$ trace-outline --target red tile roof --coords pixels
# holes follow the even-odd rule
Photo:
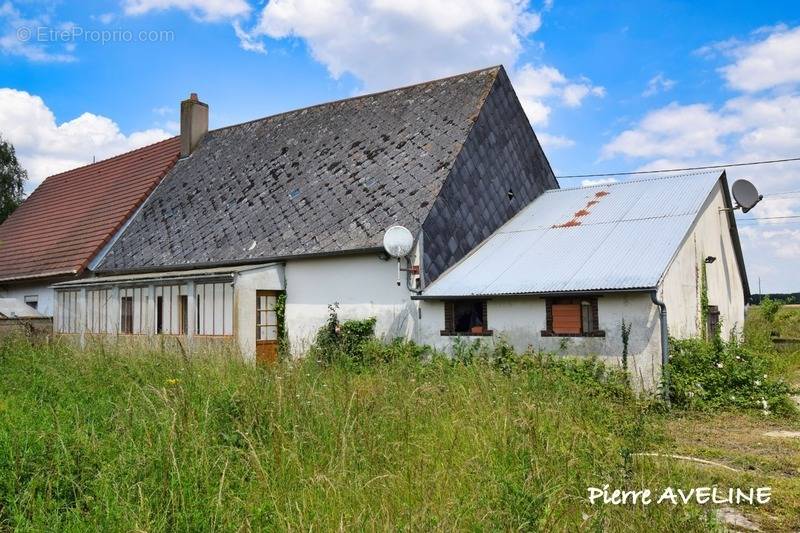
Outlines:
[[[0,281],[80,274],[94,257],[147,197],[177,160],[180,154],[180,138],[175,137],[115,157],[52,176],[46,179],[0,227]]]

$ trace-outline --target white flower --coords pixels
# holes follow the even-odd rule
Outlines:
[[[755,380],[754,383],[755,386],[759,386],[761,385],[761,381],[759,380]]]
[[[716,364],[717,368],[723,368],[723,363],[719,362]]]
[[[740,356],[735,356],[735,359],[740,361],[741,360]]]

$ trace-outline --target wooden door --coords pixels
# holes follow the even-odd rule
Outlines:
[[[256,298],[256,329],[255,333],[256,343],[256,359],[257,363],[273,363],[277,361],[278,349],[278,327],[276,310],[277,296],[278,293],[274,291],[257,291]]]

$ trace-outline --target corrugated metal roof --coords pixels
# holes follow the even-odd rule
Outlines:
[[[480,295],[529,294],[648,288],[656,286],[718,179],[717,175],[694,175],[636,181],[572,189],[551,190],[542,195],[504,225],[473,252],[445,273],[424,291],[423,297],[458,297]]]
[[[255,265],[226,266],[202,269],[192,269],[120,275],[98,276],[63,282],[53,284],[52,287],[58,289],[64,289],[113,284],[135,284],[155,282],[167,280],[176,281],[203,278],[221,277],[275,265],[278,263],[264,263]]]

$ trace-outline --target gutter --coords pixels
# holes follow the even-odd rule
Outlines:
[[[419,294],[410,296],[412,300],[456,300],[479,299],[490,299],[500,297],[528,297],[532,296],[549,297],[566,297],[584,295],[596,295],[609,293],[638,293],[652,291],[656,289],[653,287],[643,287],[635,288],[611,289],[577,290],[571,291],[548,291],[530,292],[500,293],[445,295],[438,294],[434,295],[428,294]]]
[[[661,348],[662,380],[664,387],[663,396],[668,407],[670,402],[669,395],[670,386],[668,368],[669,356],[668,347],[667,307],[665,303],[658,298],[657,290],[650,291],[652,303],[659,307],[660,311]]]

